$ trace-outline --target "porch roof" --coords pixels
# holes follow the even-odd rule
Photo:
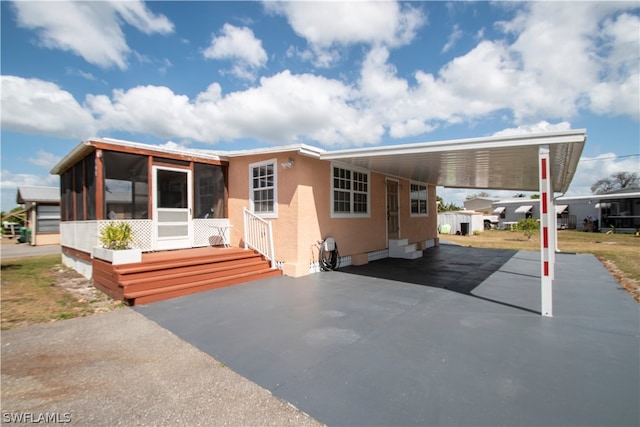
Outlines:
[[[197,158],[211,160],[229,161],[226,157],[210,150],[175,148],[159,146],[109,138],[97,138],[93,137],[81,142],[75,147],[51,169],[50,173],[55,174],[61,174],[91,152],[95,150],[97,145],[104,147],[111,146],[115,151],[120,147],[124,147],[135,150],[141,150],[145,152],[153,152],[166,155],[169,157],[180,159],[191,158]]]
[[[467,139],[379,147],[363,149],[352,149],[326,152],[320,155],[320,159],[338,161],[385,174],[441,186],[461,188],[490,189],[494,188],[527,191],[539,191],[539,180],[538,150],[540,145],[548,145],[550,150],[552,185],[553,191],[566,192],[573,177],[586,140],[586,129],[555,132]]]

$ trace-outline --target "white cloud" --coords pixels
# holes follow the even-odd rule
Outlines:
[[[222,28],[220,37],[213,35],[210,46],[203,53],[204,57],[210,59],[223,59],[236,61],[232,69],[232,73],[239,78],[250,80],[255,80],[255,74],[257,69],[265,66],[268,58],[265,50],[263,49],[261,40],[257,39],[251,29],[244,27],[236,27],[226,23]]]
[[[29,157],[28,162],[35,165],[40,166],[44,168],[48,171],[52,169],[61,159],[61,157],[45,151],[44,150],[40,150],[36,153],[36,157]]]
[[[158,144],[159,147],[176,150],[182,149],[186,149],[187,148],[187,144],[177,143],[173,141],[168,141],[163,144]]]
[[[2,211],[8,211],[19,205],[17,202],[17,190],[18,186],[59,186],[59,176],[55,175],[49,175],[43,176],[31,174],[19,174],[13,173],[4,169],[0,173],[0,191],[1,195],[0,200]]]
[[[390,59],[390,47],[381,42],[372,44],[362,61],[359,78],[351,83],[310,74],[294,74],[288,70],[261,79],[249,89],[224,94],[221,85],[214,82],[204,91],[191,98],[162,86],[140,86],[115,90],[109,95],[87,95],[83,104],[53,83],[8,76],[2,79],[2,124],[10,130],[45,133],[69,137],[85,137],[98,131],[124,131],[212,143],[248,137],[282,143],[299,141],[314,142],[329,146],[376,144],[387,134],[392,138],[419,136],[441,127],[466,122],[476,122],[499,114],[514,119],[514,128],[502,132],[558,130],[566,128],[570,119],[582,109],[589,109],[598,114],[638,114],[638,57],[630,61],[624,52],[638,43],[626,33],[637,25],[638,18],[604,5],[579,3],[577,19],[561,7],[572,9],[572,2],[538,6],[530,3],[511,21],[500,25],[513,36],[514,44],[503,40],[483,40],[466,53],[455,58],[434,74],[419,70],[410,78],[402,77]],[[229,59],[243,58],[246,63],[259,68],[266,61],[260,43],[249,30],[228,26],[210,54]],[[549,52],[560,65],[533,56],[537,45],[543,57],[552,46],[546,35],[539,41],[532,37],[532,31],[550,30],[554,37],[563,37],[573,49],[558,49],[567,59]],[[349,32],[308,37],[322,47],[365,40],[365,28]],[[233,52],[244,35],[255,44],[251,54],[241,55]],[[409,12],[394,3],[366,3],[363,10],[392,7],[400,14]],[[582,25],[587,30],[554,30],[558,20],[553,13],[567,20],[566,26]],[[288,3],[266,6],[296,10],[289,17],[307,15]],[[304,56],[310,54],[291,45],[288,56]],[[575,61],[585,69],[575,71],[577,85],[572,81]],[[320,14],[313,23],[325,22]]]
[[[590,187],[597,181],[602,178],[606,178],[617,172],[640,172],[640,158],[636,156],[620,158],[614,153],[604,153],[595,157],[581,157],[574,177],[567,195],[587,195],[591,194]]]
[[[254,138],[281,143],[300,141],[313,141],[327,145],[359,145],[379,142],[384,130],[373,115],[352,105],[355,93],[352,88],[338,81],[308,74],[294,75],[287,71],[260,80],[260,86],[222,96],[219,84],[214,83],[193,99],[174,93],[167,87],[151,86],[140,86],[127,90],[115,90],[110,98],[105,95],[89,95],[86,100],[86,106],[96,117],[102,130],[108,129],[147,133],[169,138],[182,138],[212,143],[239,138]]]
[[[45,134],[70,138],[81,138],[93,133],[95,129],[95,123],[92,115],[81,106],[69,92],[63,90],[53,83],[35,79],[26,79],[14,76],[0,76],[1,88],[1,119],[2,127],[8,130],[27,133]]]
[[[160,33],[165,34],[173,32],[173,25],[165,16],[152,14],[141,1],[115,1],[83,2],[67,1],[45,2],[17,1],[12,3],[16,14],[18,25],[36,31],[39,43],[44,47],[68,51],[80,56],[90,63],[106,68],[115,66],[121,69],[127,69],[126,57],[131,52],[121,27],[124,21],[146,34]]]
[[[424,24],[425,20],[423,13],[411,5],[394,2],[372,2],[361,1],[357,2],[265,2],[265,8],[269,11],[284,15],[295,32],[305,39],[317,56],[316,65],[323,66],[330,66],[340,55],[335,52],[337,48],[360,43],[371,45],[381,45],[389,47],[396,47],[408,44],[414,39],[418,28]]]
[[[561,122],[554,124],[550,123],[546,121],[542,121],[537,123],[519,126],[515,128],[510,128],[499,131],[494,133],[493,136],[499,136],[520,135],[534,133],[552,132],[557,131],[570,130],[572,125],[568,122]]]
[[[458,24],[455,24],[452,32],[449,36],[447,42],[443,47],[441,51],[442,53],[446,53],[447,52],[454,47],[458,40],[462,37],[463,33]]]
[[[639,9],[636,2],[530,2],[511,22],[501,23],[502,29],[517,36],[516,41],[509,48],[509,52],[521,61],[518,71],[521,75],[517,98],[531,101],[514,104],[514,112],[518,121],[546,117],[568,118],[576,115],[579,109],[592,108],[597,114],[623,114],[640,120],[638,82],[640,62],[638,55],[640,48],[640,24],[637,16],[626,14],[624,10]]]

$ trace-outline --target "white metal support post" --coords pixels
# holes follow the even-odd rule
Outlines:
[[[540,190],[541,248],[541,315],[550,317],[553,315],[552,302],[552,288],[554,273],[556,225],[555,222],[555,211],[552,200],[553,198],[551,182],[549,155],[550,151],[548,145],[541,145],[539,148],[539,186]]]

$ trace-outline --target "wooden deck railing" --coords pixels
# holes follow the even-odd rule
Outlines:
[[[257,251],[270,261],[271,265],[271,268],[275,268],[275,258],[272,227],[270,222],[266,221],[243,207],[244,219],[244,243],[245,249],[251,248]]]

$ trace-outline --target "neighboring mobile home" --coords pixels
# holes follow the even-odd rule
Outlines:
[[[359,265],[383,257],[420,257],[424,249],[438,244],[436,197],[436,185],[472,188],[504,188],[527,191],[539,188],[537,156],[541,147],[548,147],[554,172],[552,187],[557,191],[566,191],[586,139],[584,130],[532,135],[484,138],[350,150],[328,151],[302,144],[241,151],[177,150],[125,141],[92,138],[80,144],[53,168],[52,173],[61,175],[62,213],[62,246],[64,262],[90,277],[97,265],[103,273],[106,268],[92,257],[92,248],[98,245],[99,231],[111,221],[126,221],[134,230],[134,245],[148,255],[147,260],[163,251],[216,246],[228,251],[236,247],[253,247],[286,275],[299,276],[318,271],[319,242],[329,237],[336,240],[341,265]],[[122,273],[110,271],[109,275],[122,283]],[[183,284],[172,283],[175,297]],[[493,156],[505,164],[491,164]],[[121,298],[120,290],[111,288],[112,293]],[[207,278],[202,277],[202,289],[206,289]]]
[[[640,228],[640,191],[636,188],[602,194],[582,196],[568,196],[558,197],[555,202],[555,209],[557,217],[557,225],[559,229],[574,229],[582,231],[607,231],[613,228],[617,231],[631,233]],[[493,213],[500,216],[500,228],[508,228],[522,218],[529,216],[536,219],[540,219],[540,205],[539,200],[522,198],[502,200],[492,203]]]
[[[25,205],[26,220],[25,226],[29,231],[28,235],[29,239],[28,244],[36,246],[45,245],[54,245],[60,243],[60,189],[56,187],[28,186],[19,186],[17,193],[17,203]]]

